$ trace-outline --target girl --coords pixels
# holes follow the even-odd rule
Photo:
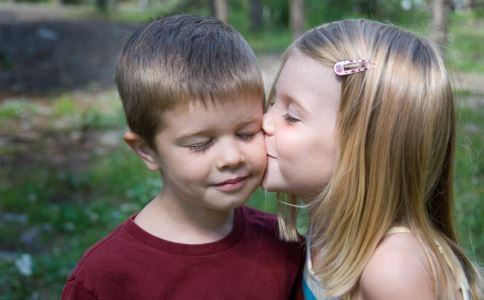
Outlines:
[[[297,239],[295,199],[302,199],[309,208],[308,254],[303,283],[306,299],[328,299],[332,297],[350,299],[482,299],[481,275],[457,243],[452,216],[452,170],[454,150],[454,101],[447,73],[442,60],[431,43],[393,26],[365,20],[347,20],[328,24],[307,32],[286,51],[270,95],[270,106],[264,118],[264,128],[269,161],[263,185],[267,190],[289,193],[288,204],[281,211],[281,231],[286,239]]]

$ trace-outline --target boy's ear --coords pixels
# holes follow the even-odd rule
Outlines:
[[[132,132],[129,131],[124,134],[124,140],[131,148],[144,162],[148,169],[153,170],[158,170],[160,167],[158,163],[157,155],[144,141],[140,136]]]

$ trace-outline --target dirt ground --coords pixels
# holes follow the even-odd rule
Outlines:
[[[0,105],[7,100],[22,98],[46,103],[47,108],[50,97],[67,92],[75,94],[74,98],[80,100],[96,97],[104,97],[107,89],[112,94],[113,81],[113,68],[118,53],[123,43],[138,26],[130,24],[122,24],[99,20],[80,19],[68,17],[73,8],[24,5],[13,5],[2,3],[0,7]],[[21,119],[15,128],[0,128],[0,166],[10,164],[28,164],[34,162],[48,163],[75,169],[82,168],[89,159],[95,145],[103,145],[103,149],[116,146],[121,140],[121,132],[102,132],[86,128],[73,132],[46,130],[43,125],[50,117],[48,113],[31,118]],[[484,74],[455,74],[456,88],[484,95]],[[263,73],[265,84],[268,89],[278,65],[279,54],[260,54],[259,60]],[[482,107],[484,100],[478,96],[475,100],[477,106]]]
[[[12,95],[43,94],[87,87],[106,87],[112,85],[113,66],[118,52],[124,41],[136,27],[132,25],[120,24],[97,20],[70,20],[62,17],[62,10],[55,10],[36,9],[21,6],[17,8],[0,9],[0,98],[5,98]]]

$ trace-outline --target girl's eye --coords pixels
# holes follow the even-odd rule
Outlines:
[[[240,139],[244,141],[248,141],[254,138],[255,136],[259,131],[258,132],[252,133],[245,133],[237,134],[237,135]]]
[[[283,118],[288,122],[291,123],[295,123],[300,121],[299,119],[292,116],[288,113],[287,112],[284,116],[283,114]]]
[[[212,140],[209,140],[209,141],[201,143],[190,145],[186,147],[190,148],[188,149],[195,152],[202,152],[208,150],[212,143]]]

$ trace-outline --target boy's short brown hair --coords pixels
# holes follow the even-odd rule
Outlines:
[[[240,34],[230,26],[212,18],[184,15],[176,15],[155,20],[137,31],[129,38],[120,55],[116,67],[115,78],[130,130],[137,134],[150,146],[154,148],[153,140],[157,132],[163,129],[162,113],[178,105],[198,101],[202,102],[239,100],[247,96],[260,95],[262,106],[264,93],[261,73],[252,49]]]

